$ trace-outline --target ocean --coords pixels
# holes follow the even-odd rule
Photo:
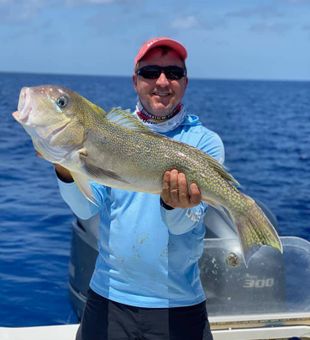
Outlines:
[[[80,93],[106,110],[116,106],[134,109],[136,100],[130,77],[80,76],[7,73],[0,73],[0,292],[0,326],[25,326],[76,323],[77,319],[69,301],[68,290],[68,267],[70,248],[72,214],[59,195],[52,165],[36,156],[30,139],[23,129],[12,117],[11,113],[16,110],[20,87],[47,84],[57,84],[66,86]],[[184,102],[189,112],[199,115],[203,123],[221,136],[225,145],[226,155],[225,165],[241,184],[243,191],[268,206],[278,220],[278,231],[281,236],[297,236],[310,240],[309,226],[310,208],[310,82],[211,80],[190,79]]]

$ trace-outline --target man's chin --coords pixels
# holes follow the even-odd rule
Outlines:
[[[164,105],[157,105],[156,107],[152,107],[152,111],[151,113],[157,116],[166,116],[170,114],[173,110],[175,108],[171,105],[166,106]]]

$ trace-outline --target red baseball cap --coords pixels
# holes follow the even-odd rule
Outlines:
[[[184,61],[187,57],[187,51],[183,45],[179,42],[170,38],[166,37],[156,37],[158,38],[153,38],[145,42],[141,47],[139,51],[134,60],[135,65],[145,56],[147,52],[156,47],[161,46],[165,46],[169,47],[177,52]]]

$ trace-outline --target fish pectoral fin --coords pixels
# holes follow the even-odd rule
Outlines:
[[[111,170],[101,168],[94,164],[92,159],[89,159],[87,149],[84,147],[78,151],[79,157],[82,163],[82,166],[86,172],[96,179],[96,178],[100,180],[101,179],[104,185],[104,179],[107,178],[116,180],[116,181],[128,184],[129,182],[122,178],[116,173]]]
[[[104,179],[107,178],[116,180],[116,181],[128,184],[128,183],[130,183],[121,177],[116,173],[110,170],[101,168],[88,162],[85,162],[84,164],[84,168],[91,176],[100,179],[98,180],[102,179],[104,184]]]
[[[79,189],[85,196],[89,201],[97,206],[98,206],[98,204],[95,197],[94,196],[91,187],[89,183],[88,177],[80,173],[76,173],[71,171],[71,174],[75,182]]]

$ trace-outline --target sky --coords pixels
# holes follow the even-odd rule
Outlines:
[[[186,46],[189,56],[187,62],[189,76],[193,78],[222,79],[310,80],[310,0],[146,0],[0,0],[0,71],[9,72],[21,72],[128,76],[132,74],[134,57],[142,43],[150,38],[158,36],[168,36],[180,41]]]

